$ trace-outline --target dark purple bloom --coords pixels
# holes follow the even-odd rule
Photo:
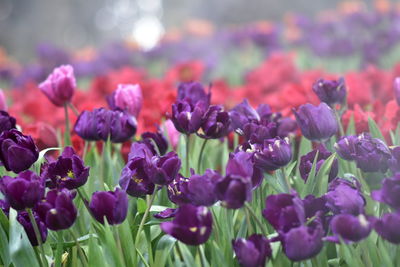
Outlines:
[[[321,102],[326,102],[329,106],[333,106],[335,104],[343,104],[345,100],[346,94],[346,88],[345,83],[343,78],[341,78],[337,80],[328,80],[320,79],[313,84],[312,88],[313,90],[317,95]]]
[[[205,243],[211,235],[213,219],[210,211],[205,207],[198,207],[193,205],[187,204],[178,208],[177,212],[173,221],[161,223],[160,228],[166,233],[172,236],[182,242],[188,245],[199,245]]]
[[[221,205],[227,208],[232,209],[238,209],[242,207],[246,201],[251,201],[252,195],[251,191],[252,189],[252,185],[251,178],[233,174],[231,174],[219,179],[216,183],[215,192],[219,200],[221,200]]]
[[[163,211],[157,213],[152,216],[158,219],[167,219],[175,217],[176,213],[177,213],[177,209],[172,208],[168,208]]]
[[[356,155],[355,160],[358,168],[365,172],[377,172],[381,171],[383,173],[387,171],[388,167],[388,161],[392,156],[389,149],[386,145],[382,140],[376,138],[372,138],[368,133],[364,133],[358,136],[358,141],[355,146],[356,150]]]
[[[232,125],[235,131],[238,129],[243,129],[245,124],[246,124],[252,121],[258,121],[260,120],[260,116],[256,110],[252,107],[251,107],[248,102],[246,98],[244,101],[236,106],[230,111],[230,115],[232,120]],[[272,114],[271,110],[268,108],[264,108],[264,114],[265,113]]]
[[[309,175],[311,171],[314,160],[318,150],[318,155],[316,163],[316,175],[321,167],[325,161],[327,159],[333,154],[327,150],[323,145],[320,145],[319,147],[313,150],[305,155],[301,156],[300,161],[299,168],[301,176],[304,181],[307,181]],[[329,174],[329,181],[330,181],[336,177],[338,173],[338,161],[339,160],[335,159],[332,164]]]
[[[392,157],[389,160],[389,167],[390,169],[393,173],[400,172],[400,146],[399,146],[392,149],[391,150]]]
[[[6,200],[14,210],[23,210],[27,208],[32,208],[44,197],[45,189],[43,180],[37,175],[33,172],[28,170],[20,173],[16,178],[5,176],[0,180],[0,187],[1,191],[5,196]]]
[[[82,138],[89,141],[96,141],[100,140],[107,141],[108,137],[113,142],[118,143],[127,141],[136,133],[137,123],[135,118],[120,110],[109,110],[102,108],[91,111],[83,111],[78,118],[75,124],[74,131]]]
[[[292,157],[292,153],[288,138],[282,139],[278,137],[277,138],[264,140],[263,146],[255,152],[254,157],[256,166],[266,171],[273,171],[278,169],[286,165],[290,162]]]
[[[244,177],[250,177],[252,186],[253,189],[257,188],[261,183],[263,179],[263,174],[262,170],[255,165],[253,161],[253,155],[250,153],[242,151],[238,151],[234,153],[230,153],[228,162],[226,168],[226,175],[236,175]]]
[[[354,179],[352,182],[341,178],[337,178],[329,184],[328,191],[325,195],[327,202],[327,207],[335,214],[349,214],[358,215],[364,213],[364,207],[366,204],[365,200],[361,193],[360,188],[358,181]]]
[[[127,215],[128,207],[128,198],[125,191],[121,190],[117,188],[114,192],[112,191],[98,191],[93,193],[91,201],[89,205],[92,214],[96,220],[103,224],[104,224],[104,216],[110,225],[118,224],[122,223],[125,219]]]
[[[10,208],[10,204],[5,200],[0,199],[0,208],[7,217],[8,217]]]
[[[228,112],[225,112],[221,106],[213,106],[215,105],[209,107],[208,111],[205,114],[203,118],[203,122],[201,126],[203,133],[198,135],[203,138],[210,139],[216,139],[221,138],[227,135],[231,130],[231,119]]]
[[[259,234],[253,234],[247,239],[242,238],[232,241],[232,245],[239,263],[243,267],[264,267],[267,257],[270,258],[272,255],[272,250],[268,239],[263,236]]]
[[[194,105],[186,101],[179,100],[174,104],[172,106],[172,117],[171,119],[177,131],[186,134],[191,134],[196,132],[200,129],[202,122],[202,118],[206,110],[206,108],[201,101]]]
[[[149,146],[147,142],[139,142],[141,141],[132,143],[130,150],[130,152],[128,155],[128,161],[132,160],[130,159],[138,158],[149,159],[154,156],[155,156],[155,154],[152,148],[152,147]]]
[[[173,181],[177,176],[179,172],[181,165],[181,161],[178,156],[175,152],[170,152],[165,155],[160,157],[158,156],[153,156],[150,161],[147,171],[150,181],[156,184],[161,185],[167,185]]]
[[[184,189],[186,187],[189,180],[188,178],[184,177],[180,174],[178,174],[176,178],[167,186],[167,191],[170,201],[178,205],[183,205],[189,203],[190,203],[190,201]]]
[[[397,77],[394,82],[394,91],[396,99],[397,102],[400,107],[400,77]]]
[[[312,141],[317,141],[321,142],[326,140],[335,135],[338,130],[338,123],[335,116],[334,111],[325,103],[321,103],[318,107],[311,104],[307,104],[300,106],[298,110],[293,110],[298,124],[301,129],[303,135],[308,139]]]
[[[23,227],[32,246],[38,246],[39,244],[35,234],[34,229],[29,217],[28,212],[24,211],[20,211],[17,216],[17,220]],[[44,243],[46,240],[48,231],[43,221],[41,221],[39,217],[36,213],[37,212],[33,212],[33,215],[35,219],[37,226],[38,226],[42,242]]]
[[[179,84],[178,89],[178,94],[177,99],[187,101],[194,105],[198,103],[199,102],[203,102],[203,104],[207,107],[209,106],[211,97],[211,93],[206,93],[204,88],[201,83],[192,81],[193,82],[184,82]]]
[[[191,176],[183,186],[183,191],[186,196],[191,204],[198,206],[211,206],[218,200],[215,191],[215,183],[222,178],[219,173],[211,169],[207,169],[203,175],[193,174]]]
[[[345,241],[357,242],[367,237],[371,231],[372,225],[368,220],[363,214],[356,216],[349,214],[340,214],[334,216],[330,223],[330,228],[331,226],[332,232],[336,235],[329,241],[340,241],[339,236]]]
[[[336,151],[340,157],[346,160],[354,160],[356,155],[356,144],[358,140],[357,136],[345,136],[340,139],[340,140],[336,142],[334,146]]]
[[[8,114],[6,111],[2,110],[0,110],[0,134],[8,130],[15,129],[16,127],[16,119]]]
[[[49,163],[44,166],[42,176],[46,180],[50,180],[51,184],[59,188],[66,188],[70,190],[78,188],[86,183],[89,175],[89,167],[85,167],[83,161],[75,152],[72,147],[68,146],[64,150],[61,156],[55,161]]]
[[[145,158],[136,157],[128,161],[128,162],[123,169],[120,177],[119,184],[123,190],[125,190],[128,195],[135,197],[141,197],[147,195],[151,195],[154,191],[155,185],[150,181],[148,176],[146,170],[149,167]]]
[[[164,135],[163,135],[161,131],[158,131],[154,133],[152,132],[146,132],[141,135],[142,139],[147,145],[153,149],[153,151],[160,155],[164,155],[167,151],[168,147],[168,142]]]
[[[400,173],[396,173],[393,177],[387,178],[383,180],[381,189],[379,190],[372,191],[371,196],[374,200],[384,203],[397,210],[400,210]]]
[[[303,225],[295,228],[292,228],[287,232],[280,235],[285,255],[292,261],[299,261],[307,259],[312,258],[318,254],[321,250],[323,246],[323,242],[322,240],[324,233],[323,229],[320,223],[316,220],[307,225],[308,226]]]
[[[0,159],[7,171],[12,171],[16,173],[26,170],[38,159],[39,153],[38,149],[35,144],[32,138],[24,135],[16,129],[12,129],[8,131],[4,131],[0,136]]]
[[[35,210],[38,214],[40,218],[45,224],[48,228],[55,231],[67,229],[72,226],[75,221],[77,217],[77,210],[73,202],[73,195],[66,189],[59,190],[52,190],[48,192],[44,201],[38,203],[38,204],[35,208]]]
[[[374,223],[374,230],[384,239],[392,243],[396,244],[400,244],[400,231],[399,227],[400,223],[400,214],[396,212],[397,213],[387,213],[383,215],[381,219],[376,220]]]

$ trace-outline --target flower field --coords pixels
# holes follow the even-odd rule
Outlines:
[[[315,18],[289,14],[282,22],[260,22],[238,27],[219,29],[204,21],[192,21],[177,31],[167,32],[156,47],[142,52],[135,43],[124,41],[116,42],[102,48],[67,51],[50,44],[38,45],[35,60],[28,64],[19,62],[4,51],[0,53],[0,266],[151,266],[242,266],[246,267],[275,266],[400,266],[400,74],[400,8],[385,1],[378,1],[374,11],[363,10],[361,5],[349,4]]]

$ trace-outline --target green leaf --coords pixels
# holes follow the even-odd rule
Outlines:
[[[318,190],[319,191],[315,192],[315,195],[319,196],[325,193],[326,193],[328,185],[329,175],[332,165],[336,157],[336,153],[334,153],[327,159],[326,159],[320,168],[317,175],[316,182],[318,184],[319,184]]]
[[[145,200],[141,198],[137,198],[137,209],[139,214],[143,214],[146,210],[147,209],[147,205]]]
[[[371,118],[369,116],[368,121],[369,130],[371,134],[371,135],[373,138],[377,138],[385,142],[385,138],[384,137],[375,121]]]
[[[354,119],[354,115],[351,115],[351,116],[348,123],[346,131],[346,135],[355,135],[356,133],[355,123]]]
[[[25,266],[40,267],[38,262],[34,251],[26,234],[24,229],[19,223],[16,218],[17,217],[17,213],[14,209],[10,208],[9,216],[10,220],[10,230],[9,251],[11,260],[14,265],[18,267],[21,266],[21,267]]]
[[[183,259],[187,267],[188,266],[197,266],[197,263],[196,265],[195,260],[192,254],[186,245],[182,244],[183,243],[178,243],[178,246],[182,254]]]
[[[171,253],[172,249],[176,242],[176,239],[168,235],[163,235],[160,239],[157,244],[154,261],[153,267],[164,266],[165,266],[167,260]]]
[[[313,193],[315,189],[314,189],[316,185],[316,165],[319,153],[319,151],[317,151],[317,152],[314,159],[312,167],[302,191],[301,196],[304,197],[308,195]]]
[[[0,226],[0,255],[1,263],[5,266],[9,266],[11,262],[10,256],[9,253],[9,247],[8,239],[7,235],[3,229],[4,228]]]
[[[127,266],[133,266],[135,265],[134,261],[133,254],[137,252],[134,246],[134,241],[130,229],[129,224],[127,219],[123,223],[117,226],[119,235],[119,239],[121,244],[121,249]]]

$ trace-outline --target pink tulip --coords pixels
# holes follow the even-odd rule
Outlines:
[[[400,106],[400,77],[397,77],[394,82],[394,90],[396,99],[399,106]]]
[[[6,111],[8,109],[6,99],[4,93],[2,89],[0,89],[0,110],[2,110]]]
[[[176,149],[177,146],[179,141],[180,134],[176,129],[173,123],[170,119],[169,119],[165,121],[163,127],[166,131],[168,136],[169,141],[173,148]]]
[[[138,84],[133,85],[131,84],[119,84],[117,89],[115,92],[114,98],[116,107],[121,108],[121,109],[126,111],[132,115],[137,118],[140,112],[142,106],[143,98],[141,88]]]

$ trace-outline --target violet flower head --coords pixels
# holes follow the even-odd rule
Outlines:
[[[15,129],[16,127],[16,119],[8,114],[6,111],[2,110],[0,110],[0,134],[8,130]]]
[[[357,242],[362,240],[366,238],[370,233],[372,228],[372,224],[368,220],[365,215],[361,214],[356,216],[349,214],[340,214],[334,216],[330,223],[330,226],[332,230],[333,234],[336,234],[332,238],[328,238],[329,241],[333,241],[338,242],[340,241],[339,237],[343,239],[346,242]]]
[[[343,104],[345,100],[346,94],[346,88],[345,83],[343,78],[339,78],[338,80],[328,80],[320,79],[315,82],[312,87],[313,90],[316,94],[322,103],[323,102],[324,102],[330,106],[333,107],[334,104]]]
[[[178,94],[177,99],[187,101],[192,104],[196,106],[196,103],[201,102],[207,107],[210,105],[211,93],[206,93],[204,88],[201,83],[192,81],[193,82],[184,82],[179,84],[178,89]]]
[[[392,149],[391,150],[392,157],[390,158],[388,162],[389,162],[389,167],[392,172],[393,173],[400,172],[400,146],[398,146]]]
[[[232,125],[235,131],[237,131],[237,129],[243,129],[245,124],[250,122],[253,121],[258,121],[260,120],[260,116],[256,110],[252,107],[250,105],[247,100],[246,98],[243,102],[234,107],[230,112],[230,114],[232,121]],[[272,114],[270,110],[268,111]]]
[[[334,144],[334,147],[336,151],[340,157],[346,160],[354,160],[356,156],[356,144],[358,140],[357,136],[351,135],[353,136],[345,136],[343,137]]]
[[[284,253],[290,260],[295,261],[299,261],[312,258],[318,254],[322,250],[323,246],[323,239],[324,231],[320,223],[316,219],[308,225],[307,226],[303,225],[295,228],[291,228],[288,232],[281,234],[280,238],[281,238]]]
[[[160,212],[154,214],[153,217],[154,217],[158,219],[167,219],[175,217],[176,213],[177,213],[177,209],[173,208],[168,208]]]
[[[77,217],[77,210],[73,202],[74,197],[71,192],[66,189],[59,190],[52,190],[48,192],[44,201],[38,203],[35,209],[40,218],[45,224],[48,228],[54,231],[62,230],[70,228],[74,223]]]
[[[337,178],[329,184],[328,191],[325,195],[327,203],[327,207],[335,214],[347,214],[358,215],[364,213],[364,209],[366,202],[364,198],[361,193],[360,186],[357,180],[349,181],[341,178]]]
[[[10,203],[9,205],[8,201],[1,199],[0,200],[0,208],[4,214],[8,217],[9,215],[10,207]]]
[[[187,186],[189,179],[185,177],[180,174],[178,174],[178,175],[167,187],[167,192],[169,200],[177,205],[182,205],[190,203],[190,201],[185,191],[184,190]]]
[[[197,132],[200,128],[202,123],[202,119],[206,109],[202,101],[199,102],[194,105],[189,102],[181,100],[179,100],[172,105],[172,117],[171,119],[174,124],[175,128],[180,132],[186,134],[191,134]]]
[[[318,147],[305,155],[301,156],[300,161],[299,168],[302,179],[306,182],[311,171],[313,163],[317,153],[318,151],[318,155],[316,163],[316,175],[321,167],[325,161],[327,159],[333,154],[327,150],[324,145],[319,145]],[[335,159],[332,164],[329,174],[329,181],[333,180],[337,176],[338,172],[338,161],[339,160]]]
[[[0,110],[5,111],[8,109],[6,98],[3,90],[1,88],[0,91]]]
[[[89,171],[90,167],[85,167],[83,161],[75,152],[71,146],[66,146],[61,156],[59,156],[57,160],[46,164],[43,168],[42,176],[45,180],[49,180],[51,187],[64,188],[71,190],[80,187],[86,183],[89,175]]]
[[[46,80],[39,85],[39,87],[41,90],[49,99],[53,104],[60,107],[64,105],[65,103],[70,102],[73,95],[76,87],[76,82],[72,65],[63,65],[54,69],[52,73],[48,76]]]
[[[337,133],[339,127],[333,110],[325,103],[322,103],[317,106],[310,104],[301,105],[297,111],[293,109],[298,124],[301,129],[303,135],[308,139],[312,141],[317,141],[322,142],[328,139]]]
[[[155,185],[149,179],[146,170],[148,166],[145,158],[135,157],[137,158],[130,159],[122,170],[119,182],[119,184],[123,190],[125,190],[127,194],[133,197],[142,197],[146,195],[151,195],[154,191]]]
[[[30,220],[28,212],[24,211],[20,211],[17,216],[17,220],[23,227],[32,246],[37,246],[40,244],[39,243],[36,237],[33,226]],[[43,243],[46,241],[48,232],[47,228],[44,223],[39,217],[36,212],[32,212],[39,230],[41,239]]]
[[[259,234],[252,234],[248,239],[241,238],[232,241],[232,245],[239,263],[243,267],[261,267],[265,266],[266,260],[272,256],[272,251],[269,240],[263,236]]]
[[[173,221],[161,223],[160,228],[166,233],[172,236],[178,240],[188,245],[199,245],[205,243],[211,235],[213,219],[211,213],[207,208],[202,206],[198,207],[190,204],[185,204],[187,205],[180,206],[177,211],[175,217]]]
[[[213,105],[208,108],[208,109],[203,118],[203,122],[201,126],[202,133],[199,134],[200,137],[208,139],[216,139],[221,138],[228,135],[231,130],[231,119],[229,113],[224,111],[222,107]]]
[[[212,206],[218,200],[215,191],[215,183],[222,178],[219,173],[211,169],[207,169],[203,175],[196,174],[192,174],[183,187],[183,191],[186,196],[191,204],[198,206]]]
[[[161,156],[153,156],[150,161],[147,171],[148,176],[151,182],[155,184],[162,185],[167,185],[173,181],[177,176],[179,172],[181,165],[181,161],[178,156],[175,152],[170,152],[165,155],[160,157]]]
[[[110,225],[121,224],[125,219],[127,215],[128,207],[128,199],[127,194],[123,191],[118,188],[114,191],[98,191],[93,193],[91,201],[89,205],[90,210],[95,219],[104,225],[104,216]]]
[[[117,90],[115,91],[114,98],[116,107],[120,108],[122,110],[126,111],[130,114],[136,118],[138,118],[142,105],[143,100],[142,91],[140,85],[138,84],[132,85],[134,84],[119,84]]]
[[[92,111],[83,111],[78,117],[74,127],[74,131],[82,138],[88,141],[96,141],[101,140],[98,129],[97,117],[99,113],[100,113],[104,110],[102,109],[95,109]]]
[[[393,177],[387,178],[386,178],[382,181],[382,185],[381,189],[373,191],[372,191],[371,195],[372,199],[373,199],[379,202],[384,203],[396,210],[400,210],[400,173],[396,173]]]
[[[236,174],[229,174],[224,177],[218,180],[216,183],[215,191],[217,198],[221,201],[221,205],[229,209],[238,209],[242,207],[247,200],[247,202],[251,201],[252,195],[252,186],[251,177],[246,176],[246,177],[241,176]]]
[[[4,176],[0,181],[0,186],[1,192],[5,195],[5,199],[13,209],[18,210],[23,210],[27,208],[32,208],[44,197],[45,189],[43,180],[37,175],[33,172],[28,170],[23,172],[22,172],[15,178]]]
[[[399,227],[400,223],[400,215],[397,211],[393,213],[387,213],[382,216],[382,218],[378,219],[374,222],[374,230],[384,239],[392,243],[396,244],[400,244],[400,231]]]
[[[251,183],[253,189],[257,188],[261,183],[263,179],[263,173],[261,169],[254,164],[253,155],[252,153],[242,151],[238,151],[234,153],[230,153],[228,162],[226,166],[226,175],[236,175],[244,177],[251,177]]]
[[[143,142],[140,141],[132,143],[129,154],[128,155],[128,161],[132,160],[130,159],[138,158],[149,159],[155,155],[153,148],[146,142]]]
[[[24,135],[16,129],[12,129],[8,131],[4,131],[0,136],[0,159],[7,171],[12,171],[16,173],[26,170],[38,159],[39,153],[38,149],[35,144],[32,138]]]
[[[278,169],[286,165],[291,161],[292,157],[292,153],[288,138],[282,139],[278,137],[277,138],[264,140],[264,144],[260,149],[255,152],[254,157],[255,161],[255,165],[265,171],[273,171]]]
[[[147,145],[153,149],[155,155],[155,153],[156,153],[160,155],[164,155],[167,151],[168,147],[168,142],[167,140],[160,130],[156,131],[158,132],[145,132],[141,135],[142,139]]]
[[[112,112],[112,117],[110,127],[110,131],[107,135],[101,134],[102,140],[106,141],[109,134],[111,142],[116,143],[120,143],[125,142],[131,139],[135,135],[137,128],[137,122],[135,118],[119,110],[109,111],[107,112]],[[103,121],[101,116],[98,122],[101,128]],[[104,125],[107,129],[108,124],[107,118]],[[104,132],[101,130],[99,131],[102,133]]]
[[[400,106],[400,77],[397,77],[394,82],[394,95],[395,93],[396,100],[399,106]]]

